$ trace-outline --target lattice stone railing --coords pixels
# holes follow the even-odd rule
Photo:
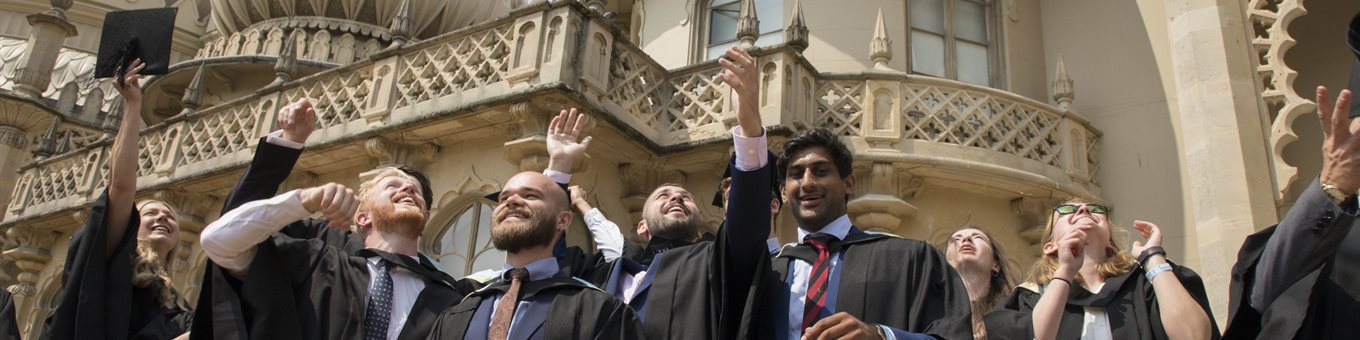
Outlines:
[[[601,17],[575,2],[552,2],[522,8],[505,17],[481,23],[287,83],[169,119],[143,130],[139,145],[138,188],[153,189],[188,180],[228,174],[249,162],[253,145],[273,128],[276,110],[303,97],[312,100],[320,121],[308,145],[319,148],[361,143],[365,137],[397,132],[413,124],[430,124],[525,98],[562,94],[589,112],[609,116],[616,127],[642,137],[663,152],[721,140],[735,122],[729,87],[715,77],[722,69],[713,61],[667,71]],[[1037,179],[1063,186],[1091,189],[1096,169],[1095,147],[1100,134],[1077,115],[1005,91],[934,78],[889,73],[821,74],[792,48],[776,47],[756,51],[762,90],[759,97],[762,117],[768,126],[795,129],[825,127],[847,137],[860,153],[907,155],[926,154],[1013,169],[1020,179]],[[105,185],[108,141],[101,141],[23,167],[4,224],[86,206]]]
[[[343,65],[366,59],[386,46],[391,39],[387,29],[365,24],[313,18],[279,18],[258,23],[244,30],[225,35],[218,36],[206,42],[195,55],[195,59],[237,56],[253,56],[257,55],[278,56],[290,38],[295,40],[295,58]]]

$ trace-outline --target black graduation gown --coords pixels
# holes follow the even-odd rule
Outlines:
[[[971,313],[967,292],[959,276],[935,248],[922,241],[905,239],[890,235],[864,232],[853,226],[843,241],[837,246],[845,250],[840,265],[840,279],[834,311],[846,312],[866,323],[884,325],[905,331],[928,334],[942,339],[972,339]],[[785,338],[785,330],[774,326],[775,318],[788,318],[789,291],[784,287],[793,259],[786,251],[781,251],[772,262],[774,273],[766,279],[768,294],[762,322],[767,323],[762,327],[776,333],[771,336],[778,339]]]
[[[1107,279],[1099,293],[1093,293],[1079,286],[1074,286],[1069,291],[1068,301],[1060,322],[1056,339],[1080,339],[1085,312],[1084,307],[1103,307],[1109,319],[1113,339],[1167,339],[1154,289],[1141,268],[1135,268],[1127,273]],[[1041,296],[1036,285],[1028,283],[1016,288],[1012,295],[984,318],[989,339],[1033,339],[1032,313]],[[1213,317],[1202,281],[1196,273],[1188,268],[1175,265],[1172,272],[1209,317],[1213,331],[1212,339],[1221,338]]]
[[[14,302],[10,293],[6,290],[0,289],[0,340],[16,340],[20,338]]]
[[[1353,232],[1359,225],[1355,206],[1339,207],[1331,203],[1314,180],[1278,225],[1264,229],[1248,237],[1239,251],[1238,260],[1231,272],[1229,321],[1224,333],[1224,339],[1354,339],[1360,332],[1360,275],[1360,233]],[[1287,266],[1295,267],[1299,277],[1290,277],[1277,271],[1271,277],[1282,290],[1266,308],[1254,308],[1249,301],[1254,290],[1260,287],[1255,277],[1268,241],[1277,237],[1293,237],[1294,243],[1309,247],[1303,256],[1290,255]]]
[[[200,292],[190,338],[194,340],[222,339],[239,340],[247,339],[249,334],[246,327],[254,315],[247,315],[242,309],[237,291],[240,282],[220,269],[211,259],[207,259],[201,279]],[[276,195],[279,187],[287,178],[303,150],[285,147],[268,143],[266,138],[260,138],[252,161],[226,198],[221,215],[247,202],[271,198]]]
[[[604,275],[597,271],[588,275],[607,292],[614,295],[623,288],[616,287],[626,262],[648,262],[646,257],[653,256],[647,268],[648,273],[630,304],[638,312],[645,333],[649,339],[741,339],[755,337],[754,311],[758,309],[762,283],[756,279],[759,273],[769,272],[769,261],[765,241],[769,233],[769,209],[772,163],[753,171],[734,171],[728,215],[717,236],[711,241],[702,240],[695,244],[657,239],[641,251],[630,251],[631,258],[613,260],[603,267]],[[729,162],[729,167],[736,167],[734,159]]]
[[[70,339],[170,339],[186,332],[192,321],[192,313],[178,308],[166,308],[158,302],[160,289],[166,288],[156,281],[146,287],[137,287],[132,284],[133,268],[136,257],[136,236],[140,226],[140,219],[134,207],[126,223],[126,232],[111,254],[106,256],[107,227],[105,223],[108,198],[106,190],[91,207],[86,225],[76,232],[71,240],[64,268],[61,300],[56,310],[47,318],[41,339],[65,340]]]
[[[521,299],[529,299],[542,294],[554,294],[547,320],[543,325],[544,339],[644,339],[638,320],[633,310],[619,300],[580,280],[559,272],[556,276],[543,280],[526,282],[520,287]],[[443,311],[427,340],[463,339],[473,322],[475,313],[485,298],[489,298],[498,293],[504,293],[509,285],[499,278],[464,298],[460,303]]]

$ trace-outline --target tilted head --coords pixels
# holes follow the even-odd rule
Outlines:
[[[855,178],[852,173],[852,155],[848,149],[835,134],[825,129],[819,128],[800,132],[786,140],[785,147],[777,165],[784,175],[781,189],[792,214],[802,229],[815,232],[847,213],[847,202],[854,193]]]
[[[979,273],[985,273],[988,277],[989,288],[982,294],[969,294],[981,296],[983,301],[973,301],[980,302],[987,306],[991,306],[1009,295],[1013,278],[1013,271],[1001,246],[993,239],[991,234],[975,226],[970,225],[959,229],[953,233],[943,246],[948,263],[962,275],[975,275]]]
[[[514,254],[520,250],[538,247],[551,247],[558,236],[565,232],[571,221],[573,216],[569,208],[569,198],[556,182],[541,173],[533,172],[522,172],[511,178],[499,195],[499,202],[493,213],[491,236],[493,245],[498,249]]]
[[[637,233],[649,237],[656,236],[672,240],[692,242],[697,241],[700,237],[699,232],[703,222],[698,214],[698,207],[694,195],[684,188],[677,184],[667,183],[659,186],[649,195],[643,206],[642,219],[639,223]]]
[[[370,232],[374,230],[398,234],[415,238],[420,236],[429,217],[428,204],[422,185],[417,178],[395,167],[381,167],[373,178],[361,184],[356,194],[360,202],[354,220],[362,232]]]
[[[1083,251],[1088,256],[1098,256],[1104,259],[1098,269],[1102,277],[1111,277],[1121,275],[1134,267],[1135,261],[1130,254],[1121,251],[1114,239],[1114,231],[1119,229],[1109,219],[1109,210],[1105,205],[1078,198],[1066,199],[1050,211],[1050,216],[1041,239],[1045,242],[1042,247],[1043,255],[1035,264],[1030,276],[1030,282],[1049,282],[1058,264],[1058,240],[1072,230],[1077,229],[1086,232],[1086,240]],[[1081,282],[1081,276],[1076,277]]]
[[[139,243],[146,243],[153,250],[162,256],[168,256],[178,245],[180,228],[178,222],[177,210],[168,203],[157,200],[143,200],[136,204],[140,220],[140,224],[137,233],[137,239]]]

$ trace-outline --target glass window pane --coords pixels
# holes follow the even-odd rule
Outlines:
[[[981,85],[989,85],[990,81],[989,62],[987,46],[963,41],[957,41],[956,62],[958,80]]]
[[[739,17],[740,4],[735,2],[730,4],[712,7],[710,19],[710,33],[709,40],[710,44],[727,42],[736,39],[736,35],[737,21]]]
[[[943,0],[910,0],[909,10],[911,25],[912,27],[942,34],[944,33],[944,7]]]
[[[912,55],[912,71],[919,73],[940,77],[945,76],[944,43],[944,39],[940,36],[924,32],[913,30],[911,51]]]
[[[956,1],[953,11],[954,19],[955,37],[981,43],[987,43],[987,28],[985,7],[980,4],[967,1]]]
[[[722,55],[729,48],[738,42],[732,41],[734,42],[730,42],[712,46],[708,48],[707,55],[707,60],[715,59]]]
[[[480,205],[480,212],[477,227],[477,234],[478,248],[474,258],[472,267],[469,273],[473,273],[484,270],[500,270],[505,260],[504,252],[496,249],[490,239],[492,206],[484,203]]]
[[[782,30],[785,23],[783,8],[783,0],[756,0],[757,12],[757,17],[759,21],[759,32],[763,34]]]
[[[782,31],[780,32],[773,32],[764,34],[759,36],[756,42],[756,46],[768,46],[777,44],[783,42],[784,35]]]

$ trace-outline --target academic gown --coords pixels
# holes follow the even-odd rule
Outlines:
[[[140,227],[140,218],[134,207],[127,221],[124,236],[111,253],[106,252],[108,227],[105,223],[108,202],[107,189],[89,210],[86,225],[77,231],[71,240],[64,268],[61,301],[57,308],[46,320],[41,339],[63,340],[74,339],[169,339],[187,332],[194,316],[190,311],[162,306],[158,301],[161,289],[167,289],[158,281],[154,280],[146,287],[137,287],[132,283],[133,269],[136,258],[136,236]]]
[[[370,279],[365,257],[377,256],[414,273],[425,282],[425,288],[420,292],[398,339],[423,339],[431,330],[440,312],[457,303],[464,293],[448,275],[441,272],[425,257],[416,260],[409,257],[368,249],[353,253],[319,239],[298,239],[276,234],[256,247],[257,253],[241,286],[240,296],[244,308],[259,322],[249,326],[253,338],[318,339],[361,339]],[[325,226],[314,226],[324,221],[308,220],[295,222],[313,224],[312,229]],[[297,319],[297,324],[284,324],[277,320]],[[290,297],[292,301],[282,301],[282,297]]]
[[[864,232],[852,226],[850,231],[837,247],[845,250],[840,265],[840,278],[834,312],[846,312],[866,323],[884,325],[909,332],[922,333],[945,339],[972,339],[971,315],[967,292],[960,278],[939,252],[925,242],[905,239],[890,235]],[[763,328],[773,332],[772,336],[777,339],[785,339],[787,330],[776,326],[776,317],[787,321],[789,292],[785,285],[794,259],[789,253],[789,244],[772,260],[773,275],[767,279],[767,290],[775,293],[767,295]]]
[[[1127,273],[1107,279],[1099,293],[1093,293],[1075,284],[1069,291],[1068,301],[1061,318],[1056,339],[1080,339],[1086,307],[1101,307],[1106,312],[1114,339],[1168,339],[1162,320],[1152,283],[1145,278],[1143,269],[1135,268]],[[1041,297],[1038,286],[1031,282],[1017,287],[1012,295],[984,318],[989,339],[1034,339],[1032,312]],[[1212,316],[1204,286],[1199,276],[1189,268],[1174,265],[1172,272],[1209,317],[1213,331],[1212,339],[1220,339],[1220,334]]]
[[[1231,273],[1229,321],[1223,339],[1354,339],[1360,332],[1360,264],[1360,234],[1352,230],[1360,226],[1354,201],[1345,208],[1332,204],[1315,180],[1278,225],[1261,230],[1245,240]],[[1260,289],[1255,276],[1267,243],[1274,237],[1294,237],[1294,243],[1308,247],[1303,256],[1290,255],[1288,267],[1298,268],[1297,277],[1288,277],[1283,273],[1271,276],[1283,290],[1266,308],[1254,308],[1249,301],[1254,289]]]
[[[20,338],[14,302],[10,293],[6,290],[0,289],[0,340],[16,340]]]
[[[546,294],[554,294],[547,320],[537,328],[531,338],[540,336],[544,339],[644,339],[635,313],[620,301],[579,279],[570,277],[562,272],[550,278],[523,283],[520,289],[520,300],[528,300]],[[469,329],[478,326],[472,324],[484,300],[504,293],[509,287],[509,283],[497,278],[484,287],[470,294],[459,303],[441,313],[433,330],[426,338],[431,340],[464,339]],[[486,314],[491,311],[479,311]]]
[[[754,311],[758,309],[762,283],[757,280],[757,273],[769,272],[769,261],[765,243],[769,230],[770,177],[773,163],[753,171],[734,171],[729,213],[717,236],[711,241],[701,240],[694,244],[655,238],[641,251],[608,263],[605,281],[597,281],[609,294],[617,296],[624,288],[619,286],[621,276],[645,266],[648,273],[640,284],[635,296],[629,304],[639,315],[648,339],[742,339],[755,337]],[[590,276],[599,279],[597,271]],[[735,159],[728,165],[735,168]]]

